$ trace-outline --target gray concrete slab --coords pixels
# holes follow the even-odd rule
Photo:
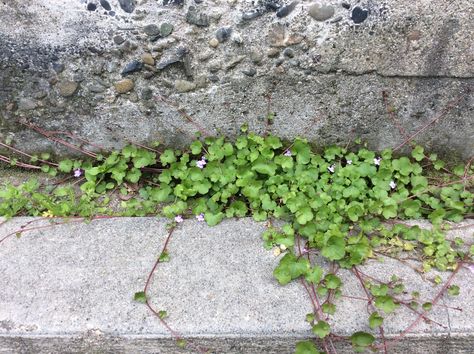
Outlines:
[[[196,347],[179,350],[171,339],[171,335],[143,304],[133,301],[134,293],[142,290],[147,275],[160,252],[166,236],[166,220],[154,218],[115,218],[82,223],[76,222],[23,233],[20,238],[13,236],[0,244],[0,353],[167,353],[196,352]],[[182,336],[216,353],[291,353],[297,340],[312,336],[304,317],[311,309],[307,294],[298,282],[281,288],[271,274],[279,259],[270,251],[264,251],[260,235],[265,225],[248,219],[226,221],[212,228],[195,221],[187,221],[179,225],[169,244],[170,262],[159,265],[150,290],[152,301],[155,306],[168,312],[169,325]],[[460,286],[460,296],[455,298],[446,295],[428,316],[433,322],[423,321],[389,353],[471,353],[474,346],[474,306],[473,273],[463,268],[453,281]],[[373,262],[360,269],[365,273],[383,280],[395,273],[403,279],[408,291],[419,290],[423,299],[430,300],[439,289],[421,278],[409,267],[387,258],[383,263]],[[354,299],[345,299],[336,302],[338,312],[330,322],[337,334],[347,335],[357,330],[368,331],[367,302]],[[385,335],[389,338],[395,337],[417,317],[405,309],[387,317]],[[49,225],[49,221],[29,218],[15,218],[0,226],[0,238],[28,223],[28,227]],[[344,280],[343,295],[359,297],[364,294],[356,279],[346,271],[341,271]],[[472,240],[474,224],[472,220],[458,225],[451,233]],[[349,344],[340,342],[336,344],[341,353],[353,352]],[[462,311],[451,309],[458,306]]]

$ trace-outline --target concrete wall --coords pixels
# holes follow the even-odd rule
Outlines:
[[[18,123],[23,118],[49,130],[67,130],[108,147],[120,145],[126,139],[141,142],[159,140],[166,144],[180,145],[192,138],[197,126],[189,123],[176,109],[181,108],[199,125],[212,134],[236,134],[243,123],[248,122],[251,129],[262,132],[268,110],[277,113],[271,131],[283,137],[305,136],[317,144],[345,143],[358,136],[369,141],[372,148],[395,147],[405,140],[388,114],[381,93],[386,91],[408,136],[436,117],[454,100],[465,94],[455,106],[417,139],[429,149],[447,155],[468,159],[474,152],[474,96],[467,91],[474,86],[474,3],[470,0],[398,0],[296,1],[264,0],[255,1],[217,0],[46,0],[40,1],[8,0],[0,2],[0,138],[13,137],[17,146],[29,150],[48,149],[48,143]]]

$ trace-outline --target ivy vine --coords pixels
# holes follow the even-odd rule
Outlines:
[[[358,277],[363,280],[356,267],[379,254],[398,255],[406,251],[421,261],[424,273],[433,268],[443,271],[455,271],[461,262],[472,262],[474,246],[465,244],[459,239],[452,241],[445,237],[446,221],[458,222],[473,214],[473,187],[474,169],[470,164],[455,166],[451,169],[434,154],[426,155],[422,146],[414,147],[410,156],[395,156],[389,148],[379,153],[369,150],[360,141],[354,150],[331,145],[318,154],[303,138],[286,145],[277,136],[248,133],[229,141],[222,137],[197,138],[187,149],[178,150],[128,145],[119,151],[94,155],[92,160],[67,159],[56,163],[51,162],[49,154],[30,156],[29,164],[51,175],[63,174],[74,183],[46,186],[34,178],[20,185],[8,184],[0,188],[0,214],[8,218],[19,215],[58,217],[108,215],[131,216],[163,215],[170,219],[170,228],[174,229],[187,218],[195,218],[212,226],[227,218],[251,217],[257,221],[270,221],[263,235],[264,247],[283,256],[272,274],[282,286],[298,278],[314,290],[315,296],[333,299],[319,304],[306,318],[318,342],[302,341],[296,345],[296,354],[312,354],[330,350],[325,340],[331,337],[331,325],[327,318],[336,312],[335,300],[341,296],[342,281],[335,272],[326,271],[314,262],[314,255],[320,255],[341,268],[353,269]],[[381,328],[386,316],[401,306],[397,295],[404,291],[403,282],[395,277],[387,284],[378,284],[362,281],[367,294],[373,299],[373,310],[366,320],[371,329]],[[375,338],[371,333],[357,332],[350,337],[354,350],[376,349]],[[430,230],[390,220],[429,218],[433,226]],[[428,311],[433,303],[420,303],[415,293],[410,306]],[[147,302],[146,291],[135,293],[135,301]],[[459,294],[459,287],[452,285],[445,289],[452,296]],[[165,262],[170,257],[165,248],[157,262]],[[118,207],[110,208],[113,200],[120,200]],[[164,310],[157,315],[162,319],[168,315]],[[19,165],[18,160],[11,158],[10,165]],[[277,226],[272,221],[277,219],[283,222]]]

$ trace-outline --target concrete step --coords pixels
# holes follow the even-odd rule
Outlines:
[[[145,305],[133,301],[134,293],[142,290],[149,272],[160,253],[167,235],[166,220],[155,218],[120,218],[96,220],[89,223],[75,222],[49,227],[51,219],[15,218],[0,226],[0,239],[24,227],[43,227],[22,233],[19,238],[14,235],[0,243],[0,353],[192,353],[204,348],[213,353],[292,353],[298,340],[313,337],[304,316],[312,310],[307,293],[298,281],[282,287],[273,279],[272,272],[279,259],[270,251],[264,250],[261,235],[265,225],[248,219],[227,220],[212,228],[196,221],[186,221],[178,226],[169,243],[170,262],[159,264],[150,289],[151,301],[156,308],[168,312],[168,324],[179,335],[189,340],[186,349],[178,348],[170,333]],[[463,267],[452,282],[460,286],[460,295],[456,297],[444,295],[427,315],[432,322],[424,320],[405,338],[389,348],[388,353],[472,353],[474,346],[474,274]],[[361,268],[364,273],[387,281],[393,273],[402,278],[408,291],[418,290],[426,301],[432,299],[441,288],[422,278],[409,266],[388,258],[382,263],[373,261]],[[370,331],[368,324],[367,301],[345,298],[336,301],[337,311],[330,322],[338,335],[349,335],[355,331]],[[389,315],[384,328],[386,338],[395,338],[418,316],[403,306],[396,314]],[[344,270],[339,272],[344,281],[343,295],[362,298],[364,294],[357,280],[349,271]],[[473,241],[474,219],[458,224],[451,234]],[[335,343],[338,353],[353,353],[349,342],[339,341]],[[450,273],[440,274],[446,280]]]

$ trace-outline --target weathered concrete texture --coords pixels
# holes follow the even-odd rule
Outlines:
[[[19,238],[9,238],[0,247],[0,353],[163,353],[196,352],[194,347],[181,351],[174,345],[169,333],[143,304],[133,302],[133,294],[142,289],[148,272],[161,251],[166,235],[165,220],[153,218],[121,218],[69,224],[25,233]],[[311,337],[309,325],[304,321],[305,314],[311,311],[310,301],[298,282],[281,288],[271,274],[278,261],[272,252],[263,250],[260,234],[265,226],[247,219],[226,221],[212,228],[193,221],[186,221],[176,230],[169,245],[170,261],[160,265],[153,280],[150,295],[155,308],[168,310],[170,326],[193,343],[208,348],[214,353],[292,353],[296,340]],[[473,273],[463,268],[453,281],[460,286],[460,295],[455,298],[447,296],[428,315],[433,322],[422,321],[409,335],[389,352],[398,353],[470,353],[474,344],[472,319],[474,315]],[[394,273],[402,278],[408,292],[419,290],[423,301],[429,301],[439,289],[421,278],[411,268],[387,258],[384,263],[373,263],[361,268],[364,273],[386,280]],[[336,301],[337,313],[330,322],[336,333],[347,335],[358,330],[368,330],[366,302],[347,298]],[[386,318],[385,335],[389,338],[395,337],[417,317],[407,309],[402,309]],[[48,225],[47,221],[28,218],[15,218],[0,227],[1,238],[28,223],[28,227]],[[365,296],[356,279],[344,270],[340,275],[344,280],[343,295],[356,297]],[[472,241],[473,220],[458,225],[471,226],[452,231],[452,235]],[[352,353],[348,343],[336,342],[340,353]],[[463,312],[450,308],[459,306]],[[440,274],[445,280],[449,274]]]
[[[443,0],[400,0],[344,2],[330,0],[320,1],[321,7],[310,1],[288,2],[277,0],[242,1],[81,1],[46,0],[39,2],[7,1],[0,4],[0,138],[12,136],[17,146],[31,151],[48,150],[51,144],[17,123],[23,118],[49,130],[66,130],[107,147],[118,147],[127,139],[139,142],[159,140],[166,144],[178,146],[190,141],[197,128],[176,111],[180,107],[208,132],[235,135],[241,124],[246,122],[256,131],[264,131],[264,119],[269,110],[277,113],[271,131],[283,137],[306,136],[317,144],[346,143],[355,137],[363,137],[374,148],[395,147],[405,140],[388,114],[381,94],[385,90],[407,135],[412,134],[436,117],[454,100],[466,92],[465,97],[417,139],[431,150],[446,155],[468,159],[474,151],[474,98],[467,90],[474,87],[474,6],[470,0],[447,2]],[[133,82],[126,91],[115,89],[124,76]],[[162,102],[164,96],[171,104]]]

